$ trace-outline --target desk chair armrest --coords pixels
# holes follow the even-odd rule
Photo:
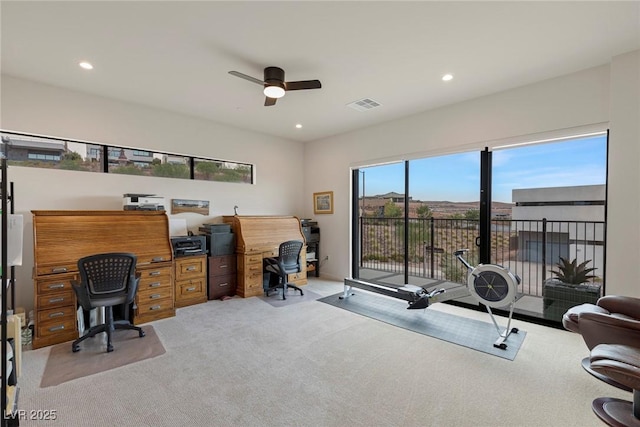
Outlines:
[[[636,347],[640,347],[640,321],[618,317],[606,314],[591,312],[580,313],[579,320],[580,332],[588,348],[593,349],[596,345],[604,343],[611,344],[622,344]]]
[[[598,299],[597,305],[607,310],[611,313],[618,313],[634,318],[640,318],[640,299],[627,296],[610,295],[608,296],[604,296]]]
[[[78,302],[85,311],[91,311],[92,307],[89,295],[86,287],[83,283],[79,283],[74,281],[72,283],[72,288],[74,289]]]
[[[128,290],[127,297],[125,305],[127,305],[127,306],[132,303],[134,304],[134,309],[136,308],[135,303],[135,297],[137,292],[140,279],[141,275],[142,274],[138,272],[129,279],[131,281],[131,285],[130,285]],[[125,310],[126,312],[126,307]]]
[[[263,260],[266,265],[279,265],[279,262],[277,258],[273,257],[267,257],[263,259]]]

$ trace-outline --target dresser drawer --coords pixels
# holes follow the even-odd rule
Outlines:
[[[187,257],[176,259],[175,264],[175,280],[182,280],[191,277],[202,276],[206,276],[206,256],[190,256],[192,257]]]
[[[289,281],[293,281],[302,279],[306,279],[307,277],[306,271],[302,271],[304,272],[299,272],[290,274],[287,276]]]
[[[261,261],[260,263],[256,263],[247,265],[245,267],[244,274],[247,275],[253,275],[258,274],[261,276],[263,272],[263,265]]]
[[[209,268],[208,272],[209,276],[213,276],[231,274],[237,272],[236,259],[236,255],[227,255],[223,256],[209,257]]]
[[[72,291],[72,282],[77,281],[77,276],[74,274],[66,274],[44,279],[36,279],[37,295],[42,295],[54,293],[59,293],[65,291]]]
[[[142,291],[137,292],[136,297],[136,303],[139,304],[145,303],[146,301],[150,301],[162,299],[167,298],[173,298],[173,294],[171,291],[171,287],[162,287],[159,288]]]
[[[156,281],[160,280],[171,281],[171,276],[172,272],[171,266],[165,266],[163,267],[149,268],[141,269],[137,269],[137,271],[140,275],[140,283],[145,283],[151,281]]]
[[[261,252],[256,254],[245,254],[243,258],[244,258],[244,264],[246,265],[254,263],[261,263],[262,261],[262,256]]]
[[[36,270],[36,275],[40,276],[54,274],[59,274],[71,272],[77,272],[78,268],[77,261],[70,260],[65,262],[61,262],[51,265],[39,265]]]
[[[176,300],[185,299],[189,299],[196,298],[200,296],[204,296],[206,291],[205,278],[197,278],[199,279],[194,279],[176,282]]]
[[[45,310],[41,310],[37,312],[37,321],[38,325],[48,322],[59,322],[63,319],[70,318],[75,318],[76,314],[75,306],[71,305],[52,309]]]
[[[142,316],[165,310],[174,309],[174,305],[173,296],[168,298],[146,299],[137,303],[137,308],[134,313],[135,316]]]
[[[40,338],[45,338],[60,334],[60,335],[71,332],[76,330],[76,317],[72,315],[73,316],[68,316],[59,318],[55,320],[48,322],[42,322],[38,323],[37,328],[37,336]]]
[[[209,276],[208,291],[208,299],[212,300],[218,298],[222,296],[231,296],[235,295],[236,291],[237,283],[237,274],[226,274],[228,275]]]
[[[76,302],[75,298],[75,294],[72,290],[68,290],[63,292],[40,295],[37,296],[37,310],[44,310],[52,308],[68,306],[75,306]]]
[[[158,277],[156,278],[150,278],[146,280],[140,280],[138,287],[138,294],[146,291],[157,291],[164,288],[171,288],[171,281],[169,277]]]

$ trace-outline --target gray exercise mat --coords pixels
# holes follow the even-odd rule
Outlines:
[[[362,291],[352,291],[353,295],[346,299],[339,299],[343,292],[319,299],[318,301],[421,334],[429,336],[510,360],[514,360],[526,335],[525,331],[521,330],[510,335],[505,342],[507,348],[503,350],[492,346],[499,337],[498,332],[493,324],[450,314],[427,308],[423,310],[407,310],[407,302]],[[505,328],[508,320],[507,318],[496,316],[496,320],[501,330]],[[491,322],[488,312],[487,320]]]

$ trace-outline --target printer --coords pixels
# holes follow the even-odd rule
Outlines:
[[[197,236],[185,236],[171,237],[171,243],[173,251],[175,257],[191,256],[196,255],[202,255],[207,254],[206,241],[204,236]]]
[[[124,210],[165,210],[165,201],[164,197],[160,197],[152,194],[136,194],[128,193],[123,195],[123,206]]]

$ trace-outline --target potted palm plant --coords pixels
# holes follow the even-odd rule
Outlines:
[[[556,269],[550,270],[554,277],[545,281],[543,285],[543,312],[544,318],[557,321],[561,321],[563,315],[568,309],[576,305],[584,303],[590,303],[595,304],[601,295],[601,283],[593,283],[593,279],[597,279],[597,276],[590,274],[596,269],[588,266],[591,260],[587,260],[579,264],[576,258],[570,261],[566,258],[560,257],[560,261],[556,265]]]

